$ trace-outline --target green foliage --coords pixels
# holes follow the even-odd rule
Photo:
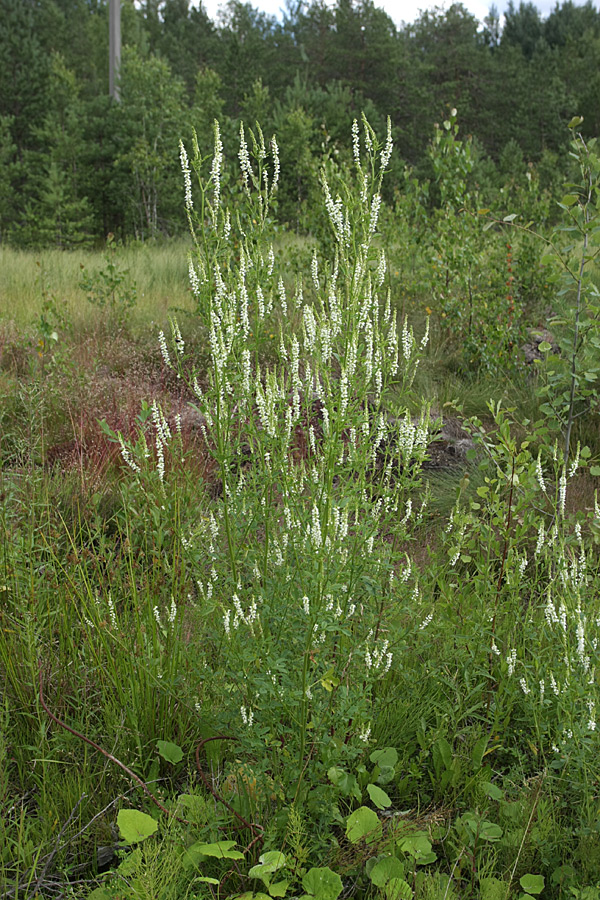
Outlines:
[[[140,843],[151,835],[155,833],[158,827],[158,823],[150,816],[137,810],[121,810],[117,817],[117,824],[121,835],[128,844]]]
[[[599,14],[592,6],[559,5],[544,21],[533,4],[510,8],[501,33],[499,16],[489,15],[484,29],[459,3],[444,11],[427,12],[399,27],[374,3],[339,0],[331,8],[312,2],[290,7],[282,22],[235,0],[215,24],[203,7],[181,0],[122,5],[121,103],[112,104],[107,96],[108,5],[100,2],[43,0],[35,4],[3,0],[0,38],[0,148],[0,224],[2,239],[21,246],[53,245],[70,248],[103,239],[108,232],[143,241],[185,232],[177,190],[177,137],[189,137],[188,124],[195,126],[202,154],[209,153],[211,123],[218,118],[230,143],[242,120],[278,132],[284,152],[278,215],[303,234],[318,231],[318,171],[327,158],[347,159],[346,134],[357,111],[363,110],[379,132],[389,114],[402,160],[416,168],[420,182],[430,178],[434,167],[426,149],[430,136],[443,111],[459,105],[464,132],[473,135],[473,176],[481,194],[517,194],[526,220],[540,221],[527,207],[544,206],[544,218],[552,218],[551,201],[567,141],[562,124],[574,108],[585,116],[585,139],[598,133]],[[490,300],[473,271],[471,281],[477,306]],[[400,182],[404,165],[398,160],[392,182]]]
[[[130,279],[128,271],[121,266],[118,256],[118,251],[113,234],[107,237],[107,245],[104,257],[104,266],[95,272],[87,274],[82,265],[82,274],[79,286],[87,295],[88,302],[102,309],[107,309],[110,321],[120,327],[126,323],[129,312],[137,303],[137,287]]]
[[[304,896],[313,897],[317,900],[337,900],[337,898],[342,891],[343,886],[340,876],[327,867],[321,868],[311,868],[302,879],[302,885],[307,894]]]
[[[110,119],[118,147],[115,163],[115,178],[122,177],[121,186],[131,191],[131,204],[128,210],[135,237],[142,240],[155,238],[159,234],[178,228],[169,221],[178,218],[180,206],[178,195],[177,137],[183,129],[185,120],[183,84],[173,76],[167,62],[153,57],[143,58],[132,47],[124,52],[121,67],[120,81],[121,101],[111,108]]]
[[[581,182],[567,185],[568,191],[558,204],[564,213],[564,222],[550,241],[551,259],[557,259],[562,271],[562,287],[558,294],[559,307],[549,324],[556,329],[560,354],[551,353],[552,347],[547,341],[541,346],[546,362],[540,366],[541,382],[539,393],[543,400],[541,410],[557,422],[564,434],[564,455],[567,462],[571,453],[571,435],[575,419],[596,411],[600,400],[600,368],[597,361],[600,339],[598,331],[598,317],[600,313],[600,291],[593,265],[600,251],[600,162],[595,139],[586,142],[577,130],[582,120],[576,116],[569,125],[573,131],[572,154],[580,168]]]

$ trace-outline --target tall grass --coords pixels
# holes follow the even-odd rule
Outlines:
[[[0,317],[6,321],[11,321],[21,328],[32,326],[39,318],[45,300],[51,297],[70,322],[83,326],[90,320],[90,309],[85,293],[79,286],[82,276],[82,268],[91,274],[101,269],[104,264],[103,251],[75,251],[67,253],[57,250],[24,251],[4,246],[0,247],[0,265],[3,269],[0,284]],[[128,273],[131,283],[137,287],[137,301],[133,316],[134,325],[163,320],[169,307],[193,311],[194,305],[189,288],[186,259],[188,242],[180,241],[162,245],[138,245],[121,248],[118,252],[118,262]]]

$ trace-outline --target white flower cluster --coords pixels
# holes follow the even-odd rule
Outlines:
[[[161,408],[155,399],[152,404],[152,418],[155,430],[155,444],[157,456],[157,469],[161,483],[164,483],[165,461],[164,450],[171,438],[171,431]]]
[[[252,634],[254,634],[254,626],[256,622],[260,628],[257,599],[253,597],[247,611],[245,613],[238,595],[234,592],[232,599],[234,610],[226,610],[223,616],[223,625],[227,638],[231,639],[231,629],[237,630],[242,623],[248,626]]]
[[[121,450],[121,455],[126,464],[129,466],[134,473],[138,474],[142,471],[139,466],[132,457],[130,449],[127,447],[121,434],[119,433],[118,437]]]
[[[508,678],[512,677],[515,669],[516,663],[516,649],[511,649],[510,653],[506,658],[508,669]]]
[[[243,723],[246,727],[251,728],[253,724],[254,718],[254,714],[252,710],[242,705],[240,708],[240,715]]]
[[[179,144],[180,148],[180,158],[181,166],[184,178],[185,198],[185,207],[189,214],[192,211],[193,207],[191,176],[188,157],[183,142],[180,140]]]
[[[389,649],[389,642],[386,638],[380,645],[375,644],[368,646],[373,639],[374,633],[370,629],[367,639],[365,650],[365,662],[367,671],[377,673],[379,677],[383,677],[389,670],[391,666],[393,658],[393,654]]]

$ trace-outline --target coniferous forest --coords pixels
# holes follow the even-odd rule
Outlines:
[[[194,127],[205,153],[210,149],[213,118],[220,118],[226,147],[237,140],[238,121],[260,122],[265,134],[276,133],[284,150],[277,216],[300,232],[312,230],[307,212],[324,158],[343,153],[352,120],[363,111],[375,129],[381,132],[389,115],[396,148],[393,173],[386,190],[401,187],[407,166],[423,179],[432,175],[425,151],[434,125],[456,106],[463,135],[473,135],[477,179],[483,186],[497,184],[533,165],[544,182],[560,181],[568,135],[565,125],[573,114],[584,116],[583,135],[594,136],[600,129],[600,14],[591,2],[581,6],[565,1],[543,20],[533,3],[510,4],[502,30],[493,6],[483,26],[458,3],[445,12],[426,12],[415,22],[400,28],[370,0],[339,0],[337,4],[290,2],[282,23],[237,0],[230,0],[218,25],[186,0],[127,0],[122,5],[121,104],[108,99],[108,3],[101,0],[1,0],[0,11],[0,241],[22,247],[49,245],[65,248],[90,244],[113,232],[119,239],[170,236],[187,230],[180,203],[178,139],[188,139]]]

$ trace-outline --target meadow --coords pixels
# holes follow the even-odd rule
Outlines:
[[[437,201],[429,204],[415,182],[381,202],[393,142],[361,120],[352,128],[350,161],[323,170],[323,198],[309,238],[276,226],[279,149],[258,130],[241,132],[238,182],[221,183],[225,163],[217,125],[212,162],[181,146],[182,195],[190,225],[190,240],[63,253],[0,249],[1,542],[0,609],[0,898],[162,898],[461,900],[600,898],[599,695],[600,572],[598,299],[599,164],[596,146],[572,128],[573,179],[548,216],[548,199],[531,178],[484,206],[467,178],[473,161],[452,112],[430,145]]]

